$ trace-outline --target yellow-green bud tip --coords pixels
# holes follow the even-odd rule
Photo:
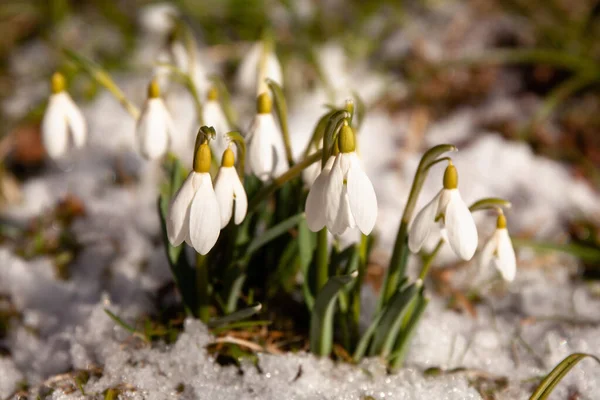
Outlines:
[[[64,76],[59,72],[55,72],[52,76],[51,81],[51,89],[53,94],[59,93],[65,90],[66,86],[66,84]]]
[[[215,101],[218,100],[218,91],[214,86],[210,88],[207,94],[207,100],[211,101]]]
[[[193,164],[194,171],[198,173],[208,173],[210,169],[211,163],[211,152],[207,140],[200,145],[196,151]]]
[[[148,87],[148,98],[156,98],[160,97],[160,88],[158,83],[156,79],[153,79],[150,83]]]
[[[272,101],[269,95],[265,92],[262,92],[257,98],[257,113],[262,114],[267,114],[271,113],[272,105]]]
[[[456,189],[458,185],[458,174],[456,168],[452,163],[453,162],[449,162],[449,164],[444,172],[443,183],[445,189]]]
[[[344,125],[341,129],[339,134],[338,141],[339,150],[343,153],[347,153],[354,152],[356,148],[355,141],[355,135],[353,130],[349,125]]]
[[[499,214],[497,220],[497,229],[505,229],[507,225],[506,217],[502,214]]]
[[[227,148],[224,152],[222,158],[222,164],[221,162],[222,167],[233,167],[235,162],[235,158],[233,150],[231,148]]]

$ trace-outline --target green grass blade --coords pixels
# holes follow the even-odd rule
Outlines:
[[[547,399],[554,389],[562,379],[578,362],[587,357],[590,357],[600,364],[600,359],[593,355],[582,353],[573,353],[560,362],[542,381],[534,391],[529,399],[530,400],[543,400]]]
[[[473,203],[468,209],[472,212],[482,210],[490,209],[507,208],[511,208],[511,203],[508,201],[501,198],[483,198]]]
[[[289,133],[287,105],[282,88],[274,80],[267,79],[267,83],[273,95],[276,111],[281,128],[284,144],[287,160],[290,167],[294,164],[290,137]]]
[[[315,245],[314,234],[308,228],[306,220],[302,219],[298,225],[298,242],[300,265],[300,270],[302,271],[303,277],[302,287],[305,303],[307,306],[309,311],[312,311],[314,304],[314,296],[310,287],[310,266],[312,261]]]
[[[352,282],[356,275],[349,276],[335,276],[330,278],[322,289],[318,294],[311,314],[310,331],[310,348],[313,353],[320,356],[325,356],[329,355],[332,349],[333,339],[333,320],[336,300],[341,290],[348,284]]]
[[[300,221],[304,219],[304,213],[299,213],[292,216],[283,221],[269,229],[261,235],[252,240],[248,247],[246,251],[246,258],[252,254],[266,244],[284,234],[288,232],[290,229],[299,224]]]
[[[386,358],[390,353],[399,333],[403,319],[410,303],[415,299],[418,288],[416,284],[411,284],[406,288],[397,292],[390,300],[388,304],[383,311],[383,315],[377,329],[370,350],[370,356],[380,355]]]
[[[424,297],[422,289],[416,299],[413,311],[407,323],[403,326],[398,339],[395,344],[395,348],[388,360],[392,370],[396,370],[402,366],[408,350],[410,341],[429,302],[428,298]]]
[[[233,313],[237,307],[237,303],[241,293],[244,284],[246,279],[246,274],[241,273],[235,280],[232,285],[229,293],[225,310],[227,314]]]
[[[262,308],[262,304],[258,303],[250,307],[245,308],[223,317],[217,318],[210,320],[207,324],[209,328],[213,328],[222,326],[226,324],[234,323],[252,316],[259,312]]]

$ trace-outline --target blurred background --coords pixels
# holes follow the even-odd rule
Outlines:
[[[129,315],[151,314],[156,308],[144,296],[167,286],[170,281],[160,246],[153,193],[145,201],[132,233],[125,227],[138,205],[122,191],[144,181],[137,161],[118,154],[131,151],[135,123],[104,90],[64,56],[63,49],[72,49],[92,59],[110,73],[132,101],[140,106],[163,50],[172,43],[173,17],[181,18],[191,27],[197,42],[201,70],[199,86],[214,74],[221,77],[231,92],[243,128],[252,114],[254,94],[245,93],[237,78],[238,67],[251,46],[266,35],[273,38],[283,69],[295,154],[300,155],[325,104],[339,104],[356,93],[368,111],[361,135],[363,157],[379,198],[378,255],[368,270],[371,286],[377,292],[415,167],[424,149],[439,143],[455,143],[461,150],[456,157],[468,202],[484,196],[504,196],[514,203],[508,222],[520,255],[520,270],[568,265],[564,280],[530,275],[519,287],[531,287],[531,304],[524,300],[524,315],[535,315],[540,298],[552,297],[546,279],[561,287],[566,282],[577,287],[600,278],[600,2],[592,0],[424,0],[420,1],[302,0],[224,0],[155,2],[138,0],[38,1],[3,0],[0,6],[0,241],[4,265],[14,262],[13,255],[33,263],[40,257],[50,256],[52,267],[47,283],[23,284],[23,273],[10,275],[0,262],[0,350],[15,359],[15,376],[34,381],[70,368],[70,360],[56,361],[61,344],[38,359],[39,351],[67,328],[84,323],[90,310],[51,319],[63,305],[76,300],[92,306],[107,292],[115,303],[137,307]],[[40,123],[49,96],[49,79],[57,69],[66,75],[70,94],[82,108],[92,132],[89,148],[77,160],[57,165],[48,160],[40,141]],[[168,90],[168,104],[181,131],[193,130],[193,108],[188,95],[176,87]],[[472,299],[448,287],[448,270],[433,275],[436,291],[449,299],[452,307],[473,313]],[[83,286],[88,273],[98,277],[98,288],[67,288],[69,277]],[[40,334],[26,343],[15,339],[17,330],[33,327]],[[439,175],[432,174],[437,182],[426,187],[420,205],[439,189]],[[34,289],[51,296],[60,293],[56,306],[48,307]],[[537,254],[567,256],[569,261],[537,258]],[[596,286],[585,295],[598,300],[600,289]],[[99,221],[116,210],[123,203],[124,213]],[[97,247],[106,235],[111,249]],[[589,308],[586,315],[596,319],[597,310]],[[555,296],[557,301],[572,296],[566,293]],[[89,272],[98,265],[103,272]],[[36,367],[25,367],[35,359]]]

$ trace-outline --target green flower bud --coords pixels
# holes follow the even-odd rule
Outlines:
[[[355,137],[353,129],[349,125],[344,125],[341,129],[338,138],[338,144],[340,152],[347,153],[354,152],[356,148],[355,141]]]
[[[497,220],[497,229],[505,229],[507,225],[506,216],[505,218],[504,214],[499,214]]]
[[[222,158],[222,167],[233,167],[235,162],[235,158],[234,153],[231,148],[227,148],[224,152]]]
[[[456,189],[458,185],[458,174],[456,168],[452,163],[453,162],[449,161],[449,164],[444,172],[443,183],[445,189]]]
[[[261,93],[257,98],[257,113],[260,114],[267,114],[271,113],[272,105],[272,101],[270,97],[267,93]]]
[[[65,90],[66,86],[66,84],[64,76],[59,72],[55,72],[52,76],[51,81],[51,89],[53,94],[56,94],[61,92]]]
[[[156,79],[153,79],[148,86],[148,94],[147,94],[149,99],[152,99],[160,97],[160,88],[158,83]]]
[[[214,101],[218,100],[218,91],[213,85],[209,90],[207,94],[207,100],[212,101]]]
[[[198,148],[195,154],[193,164],[193,168],[195,172],[200,173],[208,173],[210,169],[211,163],[211,153],[210,148],[207,141],[204,141]]]

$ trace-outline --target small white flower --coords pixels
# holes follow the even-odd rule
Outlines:
[[[479,263],[481,268],[487,268],[490,264],[494,264],[502,276],[505,281],[513,281],[516,273],[516,258],[512,243],[506,227],[506,218],[501,213],[498,217],[496,230],[484,247],[479,257]]]
[[[271,112],[271,99],[267,94],[263,93],[258,98],[258,111],[249,129],[247,137],[249,144],[249,161],[248,165],[251,172],[263,181],[280,175],[286,171],[288,167],[282,135],[278,128]]]
[[[169,241],[173,246],[179,246],[185,241],[199,253],[203,255],[207,254],[215,244],[220,234],[221,224],[219,205],[212,183],[211,177],[208,171],[210,167],[210,151],[208,144],[204,143],[200,145],[194,161],[194,169],[174,196],[170,204],[167,222],[167,233]]]
[[[341,235],[349,228],[358,227],[362,233],[368,235],[374,227],[377,216],[377,201],[374,189],[368,177],[363,170],[359,158],[355,151],[355,142],[354,133],[350,127],[343,126],[339,135],[339,145],[340,153],[335,157],[330,157],[309,192],[306,205],[306,215],[309,228],[315,232],[326,226],[334,235]]]
[[[170,146],[171,136],[174,132],[173,123],[166,107],[163,101],[159,96],[158,82],[154,79],[149,87],[149,96],[143,108],[137,124],[137,135],[139,149],[141,153],[145,158],[152,159],[156,159],[165,155]]]
[[[221,157],[228,147],[229,143],[227,133],[231,130],[228,121],[218,100],[218,93],[215,88],[211,88],[208,93],[207,100],[203,107],[203,121],[206,126],[212,126],[216,132],[216,137],[210,143],[213,153]]]
[[[444,188],[417,214],[410,228],[408,244],[411,251],[415,253],[419,251],[431,233],[435,230],[440,229],[438,222],[442,223],[441,228],[445,230],[447,240],[455,254],[465,260],[470,260],[476,251],[478,240],[476,227],[471,213],[461,197],[457,188],[458,182],[458,176],[455,168],[451,163],[446,169],[444,176]]]
[[[45,148],[49,156],[54,159],[59,158],[64,155],[72,143],[74,147],[80,148],[85,144],[87,137],[87,129],[85,120],[81,112],[69,95],[64,89],[65,85],[64,79],[61,74],[57,73],[52,76],[52,94],[49,99],[48,105],[42,121],[42,140]]]
[[[257,95],[269,91],[265,80],[268,78],[283,87],[283,75],[281,66],[274,52],[270,51],[266,45],[262,41],[254,44],[250,50],[243,59],[238,70],[237,79],[239,88],[246,92],[251,92],[255,89]],[[264,56],[264,65],[261,69],[261,64]]]
[[[234,224],[239,225],[245,217],[247,210],[247,195],[234,166],[234,155],[231,149],[227,148],[224,153],[222,159],[222,165],[219,170],[216,180],[215,186],[215,190],[220,212],[221,229],[226,226],[234,215]],[[234,207],[234,200],[235,202],[235,210]]]

